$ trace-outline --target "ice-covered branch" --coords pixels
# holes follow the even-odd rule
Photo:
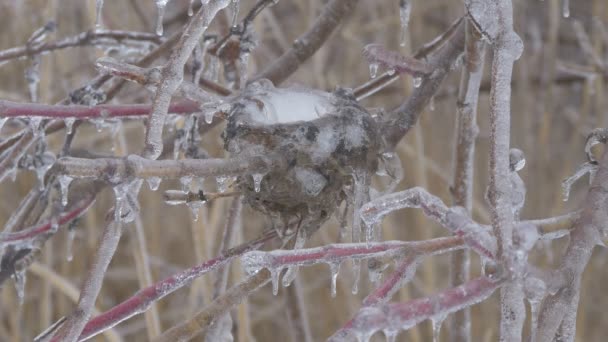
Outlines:
[[[80,33],[77,35],[50,42],[46,42],[38,44],[32,44],[11,48],[6,50],[0,51],[0,65],[9,60],[24,57],[29,57],[34,55],[47,53],[55,50],[87,45],[105,45],[114,43],[119,44],[128,41],[134,41],[158,43],[163,39],[152,33],[114,30],[100,30],[96,29]]]
[[[370,44],[366,46],[365,45],[363,53],[370,64],[370,70],[373,74],[372,77],[375,77],[375,71],[379,66],[400,74],[406,73],[416,77],[421,77],[430,74],[432,71],[426,63],[411,57],[404,56],[394,51],[390,51],[379,44]]]
[[[476,304],[486,299],[498,288],[503,285],[504,279],[500,278],[480,277],[459,286],[445,290],[429,297],[412,300],[408,302],[391,304],[380,306],[369,306],[360,310],[354,319],[330,337],[329,341],[342,341],[347,335],[353,335],[363,341],[367,341],[376,331],[382,331],[389,339],[394,337],[402,330],[407,330],[427,319],[440,321],[450,314]]]
[[[456,144],[454,152],[454,173],[452,187],[453,204],[462,207],[471,215],[472,211],[474,159],[476,138],[479,130],[476,119],[479,91],[482,78],[485,52],[484,45],[480,35],[468,20],[465,23],[465,44],[464,65],[461,75],[457,104],[458,111],[456,129]],[[456,286],[463,283],[469,279],[470,257],[469,252],[465,250],[450,254],[450,272],[449,285]],[[451,342],[466,342],[471,340],[470,326],[470,310],[465,309],[458,312],[448,321],[449,327],[449,337]]]
[[[284,167],[282,158],[275,156],[257,156],[245,158],[213,159],[154,160],[146,159],[133,154],[123,158],[103,158],[93,159],[69,157],[60,158],[49,172],[54,172],[65,177],[74,178],[93,178],[114,183],[131,178],[149,178],[153,177],[168,178],[195,177],[222,176],[242,175],[268,172],[273,169]]]
[[[182,83],[183,79],[183,68],[201,37],[217,13],[229,4],[231,0],[210,0],[200,9],[190,21],[183,32],[180,40],[170,57],[166,65],[162,67],[159,84],[156,91],[153,102],[153,107],[149,117],[145,140],[146,146],[142,156],[151,159],[157,159],[161,154],[163,149],[162,132],[172,96]]]
[[[139,291],[134,295],[111,309],[91,319],[86,325],[79,338],[80,341],[90,338],[136,315],[144,312],[155,302],[161,299],[167,295],[182,287],[187,286],[195,279],[226,264],[236,257],[246,252],[259,248],[266,242],[276,237],[274,230],[266,233],[256,240],[250,241],[230,249],[221,255],[215,258],[159,281],[154,284]]]
[[[385,139],[390,148],[394,148],[401,139],[417,121],[422,111],[436,92],[456,61],[463,52],[465,36],[464,29],[464,25],[460,24],[450,37],[436,53],[430,56],[427,63],[429,67],[433,72],[427,77],[423,77],[422,83],[414,90],[409,98],[397,108],[390,113],[389,119],[384,125],[386,133]]]
[[[100,119],[113,118],[140,117],[148,115],[151,111],[152,106],[147,104],[103,105],[94,106],[72,105],[50,105],[34,103],[20,103],[3,100],[0,100],[0,118],[27,118],[36,117],[60,119]],[[183,101],[174,103],[169,106],[168,112],[174,114],[187,114],[200,112],[200,105],[194,102],[188,101]]]
[[[564,285],[556,292],[550,295],[544,300],[540,311],[536,336],[538,341],[546,342],[554,340],[560,326],[569,328],[567,336],[574,336],[574,325],[564,323],[567,313],[575,314],[579,296],[582,274],[586,267],[595,245],[602,245],[607,229],[606,222],[608,222],[607,212],[608,204],[608,153],[605,151],[599,162],[599,168],[583,204],[583,210],[574,228],[570,233],[570,241],[559,267],[554,273],[564,278]]]
[[[331,0],[325,7],[310,29],[297,39],[295,41],[293,47],[288,50],[280,57],[259,74],[253,77],[252,81],[263,79],[269,79],[275,84],[279,84],[295,72],[300,65],[314,54],[326,41],[341,21],[348,17],[354,10],[359,0]]]
[[[494,238],[486,228],[474,222],[466,213],[461,210],[453,208],[449,208],[438,198],[430,194],[424,188],[416,187],[407,190],[379,197],[361,207],[361,216],[368,226],[378,224],[382,217],[393,211],[405,208],[421,208],[426,216],[434,220],[456,235],[464,237],[467,244],[472,249],[485,258],[494,258],[496,246],[496,242]]]
[[[123,223],[114,219],[114,213],[109,213],[106,218],[106,226],[103,233],[95,256],[82,287],[79,300],[76,308],[63,324],[61,328],[56,332],[51,340],[52,342],[65,341],[70,342],[77,341],[87,322],[94,308],[95,302],[101,288],[106,271],[115,252],[121,237]]]

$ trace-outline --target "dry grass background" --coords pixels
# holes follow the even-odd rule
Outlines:
[[[608,3],[604,0],[571,1],[571,18],[562,18],[560,0],[515,0],[515,28],[525,42],[525,53],[516,64],[514,76],[512,145],[525,151],[527,163],[522,176],[527,185],[527,202],[521,218],[539,218],[564,213],[577,207],[588,187],[582,182],[576,184],[569,202],[562,202],[560,183],[585,159],[582,152],[585,135],[593,127],[608,127],[606,77],[587,80],[566,77],[556,69],[556,60],[586,64],[571,26],[572,19],[580,20],[589,33],[595,50],[606,53],[608,47],[590,21],[595,16],[608,26]],[[147,273],[156,280],[214,256],[230,202],[226,199],[216,201],[203,208],[198,222],[193,222],[188,208],[163,204],[160,191],[153,192],[145,188],[141,194],[141,226],[130,225],[114,257],[96,305],[102,312],[128,297],[148,282]],[[287,81],[330,91],[337,86],[354,87],[369,79],[368,67],[360,51],[368,43],[379,43],[406,54],[446,29],[463,11],[462,1],[431,0],[414,1],[407,46],[399,48],[400,30],[397,1],[361,0],[354,15],[346,21],[318,53]],[[71,310],[103,227],[103,215],[113,202],[112,189],[105,189],[92,209],[77,224],[72,262],[66,261],[66,230],[48,241],[38,260],[29,271],[24,305],[19,307],[13,286],[5,286],[0,293],[0,341],[27,341]],[[233,311],[238,341],[285,341],[292,340],[295,290],[301,292],[315,342],[324,340],[355,313],[370,286],[363,274],[359,295],[351,295],[352,273],[344,264],[338,279],[338,297],[331,299],[329,269],[323,265],[301,269],[295,288],[282,288],[275,298],[267,285]],[[422,185],[449,203],[456,99],[459,72],[454,72],[434,100],[434,110],[426,110],[419,123],[398,146],[406,176],[399,189]],[[34,30],[53,18],[59,24],[55,37],[63,37],[84,31],[94,26],[95,0],[0,0],[0,50],[23,44]],[[251,56],[250,71],[255,73],[276,58],[310,25],[325,2],[318,0],[283,1],[266,11],[254,22],[260,45]],[[132,318],[96,340],[143,341],[192,315],[211,298],[213,276],[207,276],[163,299],[147,314]],[[54,103],[95,75],[94,61],[104,53],[90,46],[53,52],[42,58],[39,98],[42,103]],[[605,289],[608,279],[604,270],[606,251],[597,249],[584,275],[577,326],[577,341],[604,341],[608,331],[603,314],[608,302]],[[107,1],[102,15],[107,28],[153,32],[156,10],[152,0]],[[139,122],[128,122],[115,138],[106,129],[99,134],[91,124],[80,130],[74,147],[111,154],[112,139],[118,139],[116,154],[137,153],[142,149],[143,127]],[[489,220],[483,196],[487,182],[489,83],[485,74],[478,115],[480,130],[476,154],[474,214],[482,223]],[[387,217],[383,226],[384,239],[418,240],[446,234],[416,211],[405,210]],[[400,301],[433,293],[447,286],[448,258],[439,256],[425,261],[413,282],[395,297]],[[497,341],[499,309],[497,295],[472,309],[474,341]],[[28,62],[22,59],[0,67],[0,98],[28,102],[28,93],[23,74]],[[5,222],[20,200],[35,183],[34,173],[22,172],[14,183],[6,181],[0,185],[0,222]],[[390,108],[404,100],[411,89],[411,79],[405,77],[362,103],[369,108]],[[244,241],[257,235],[269,221],[246,208],[239,240]],[[316,246],[337,241],[337,221],[332,219],[308,244]],[[149,94],[130,84],[114,101],[120,103],[149,102]],[[547,250],[535,253],[534,263],[547,266],[559,259],[563,240]],[[399,336],[404,341],[427,341],[432,339],[429,322]],[[205,148],[215,157],[223,156],[218,127],[204,137]],[[166,18],[185,13],[188,0],[171,0]],[[231,285],[244,275],[236,261],[231,270]],[[226,18],[221,14],[210,30],[225,32]],[[59,147],[63,140],[63,131],[47,138],[51,146]],[[186,15],[164,29],[169,33],[178,30]],[[242,12],[253,6],[254,0],[242,0]],[[160,190],[179,187],[177,183],[163,182]],[[474,258],[473,273],[479,273],[478,260]],[[149,256],[149,265],[145,264],[144,252]]]

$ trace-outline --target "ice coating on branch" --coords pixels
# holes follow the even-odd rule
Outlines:
[[[20,270],[22,271],[17,271],[13,274],[15,290],[16,290],[18,299],[19,306],[22,306],[24,301],[25,294],[26,278],[26,271],[24,270]]]
[[[216,177],[217,188],[218,192],[222,193],[227,191],[230,184],[234,181],[234,177],[226,176],[220,176]]]
[[[370,77],[373,78],[375,78],[377,75],[378,70],[379,66],[379,64],[375,62],[373,62],[369,64]]]
[[[399,11],[401,30],[401,38],[400,45],[405,47],[407,39],[407,32],[409,24],[411,12],[411,0],[400,0],[399,5]]]
[[[432,328],[433,334],[433,342],[439,342],[439,338],[442,324],[445,320],[447,318],[447,314],[443,313],[431,317]]]
[[[594,176],[598,169],[598,165],[591,162],[586,162],[581,164],[578,168],[573,175],[565,179],[562,183],[562,187],[563,201],[568,201],[570,192],[573,184],[579,179],[588,173],[589,173],[589,183],[591,184]]]
[[[538,324],[538,317],[542,300],[548,294],[546,285],[544,281],[533,276],[529,276],[524,279],[524,291],[527,300],[530,306],[531,325],[530,330],[530,342],[536,342],[536,332]]]
[[[193,9],[194,1],[196,0],[189,0],[189,4],[187,13],[190,18],[193,14],[194,13]]]
[[[163,20],[167,3],[170,1],[168,0],[155,0],[157,9],[156,28],[156,34],[162,37],[163,33]]]
[[[38,86],[40,82],[40,76],[39,72],[40,66],[40,56],[33,58],[30,68],[29,66],[25,71],[25,79],[28,85],[28,88],[30,93],[30,97],[32,102],[38,102]]]

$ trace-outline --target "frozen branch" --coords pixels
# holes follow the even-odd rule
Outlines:
[[[93,178],[114,183],[131,178],[148,178],[152,177],[169,178],[194,177],[245,175],[257,173],[264,173],[284,167],[284,160],[275,156],[257,156],[246,158],[212,159],[153,160],[143,158],[136,155],[130,155],[123,158],[102,158],[92,159],[69,157],[65,157],[58,159],[53,167],[49,172],[54,172],[58,174],[73,178]]]
[[[565,321],[566,315],[576,309],[578,301],[582,276],[593,250],[596,245],[603,245],[603,239],[606,235],[606,229],[608,201],[608,152],[605,152],[599,162],[599,169],[583,204],[583,210],[574,228],[570,233],[570,241],[558,269],[554,272],[564,279],[564,284],[553,294],[548,295],[544,301],[540,311],[536,336],[538,342],[546,342],[554,340],[560,326],[569,328],[567,335],[574,336],[575,326]]]
[[[465,34],[463,25],[459,24],[457,28],[439,50],[428,58],[428,67],[433,71],[428,77],[424,77],[420,86],[414,89],[411,95],[405,102],[395,109],[389,115],[389,120],[384,124],[385,130],[385,140],[390,148],[394,148],[401,139],[417,121],[422,111],[436,92],[456,61],[462,53],[464,48]]]
[[[101,105],[95,106],[69,105],[49,105],[33,103],[22,103],[0,100],[0,117],[9,118],[27,118],[36,117],[60,119],[100,119],[113,118],[142,117],[148,115],[152,109],[151,105],[142,104],[120,105]],[[188,101],[180,101],[182,102],[172,103],[169,107],[168,112],[174,114],[187,114],[200,112],[200,105],[194,102]]]
[[[468,20],[465,24],[465,45],[464,66],[462,70],[457,103],[458,111],[456,130],[456,145],[454,153],[454,175],[452,187],[453,204],[464,208],[468,214],[472,215],[473,183],[475,142],[479,129],[476,122],[478,100],[480,86],[483,74],[484,57],[485,53],[484,44],[479,34]],[[467,250],[451,253],[449,285],[456,286],[463,283],[469,279],[470,269],[470,256]],[[451,342],[466,342],[471,340],[470,323],[470,310],[465,309],[458,312],[448,321],[449,327],[449,337]]]
[[[29,57],[50,52],[55,50],[88,45],[105,45],[113,43],[120,44],[126,41],[138,41],[160,43],[162,38],[152,33],[114,30],[100,30],[96,29],[80,33],[77,35],[50,42],[35,44],[29,44],[0,51],[0,65],[9,60],[24,57]]]
[[[326,5],[321,13],[314,23],[312,27],[295,41],[293,47],[287,51],[280,57],[259,74],[253,77],[251,81],[262,79],[268,79],[275,84],[279,84],[286,79],[297,70],[299,66],[314,54],[326,41],[341,21],[348,17],[354,10],[359,0],[332,0]]]
[[[195,15],[184,30],[176,49],[172,53],[167,64],[162,68],[160,81],[153,102],[153,107],[149,117],[145,140],[146,146],[142,156],[149,159],[157,159],[162,152],[163,148],[162,135],[165,119],[167,115],[172,96],[182,83],[183,79],[183,69],[192,52],[210,23],[218,12],[229,4],[230,0],[209,0]]]
[[[386,337],[396,336],[400,330],[408,330],[426,319],[437,320],[443,320],[448,315],[476,304],[486,299],[498,288],[504,284],[504,278],[493,279],[488,277],[480,277],[454,288],[448,289],[426,298],[416,299],[403,303],[398,303],[381,306],[371,306],[361,309],[354,319],[330,337],[329,341],[340,341],[350,334],[354,335],[361,340],[365,341],[377,331],[383,331]]]
[[[188,285],[197,278],[226,264],[236,257],[246,252],[259,248],[266,242],[276,237],[274,230],[266,233],[257,239],[232,248],[225,253],[213,259],[207,261],[201,264],[159,281],[154,284],[139,291],[134,295],[111,309],[91,319],[86,325],[79,338],[80,342],[96,335],[138,314],[145,312],[152,304],[178,289]]]
[[[122,222],[114,220],[114,213],[112,212],[106,216],[106,225],[96,255],[81,289],[80,297],[76,308],[50,340],[53,342],[64,341],[70,342],[77,341],[87,322],[94,308],[95,302],[101,288],[106,271],[119,243],[122,232]]]

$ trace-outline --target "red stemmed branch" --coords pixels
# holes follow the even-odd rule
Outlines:
[[[136,315],[144,312],[155,302],[161,299],[171,293],[183,287],[188,285],[197,278],[222,266],[246,252],[260,248],[266,242],[276,237],[275,231],[270,231],[257,239],[243,244],[230,249],[223,254],[215,258],[159,281],[139,291],[131,297],[107,311],[93,318],[88,321],[78,340],[81,341],[88,339]]]
[[[500,278],[496,279],[484,276],[467,282],[459,286],[448,289],[428,297],[417,299],[402,303],[398,303],[381,306],[368,306],[359,311],[354,318],[331,337],[328,341],[341,341],[350,333],[366,336],[371,336],[374,332],[382,330],[387,334],[395,334],[400,330],[407,330],[427,319],[442,319],[447,315],[478,303],[486,299],[504,283],[505,279]]]
[[[23,243],[33,239],[43,234],[49,233],[53,232],[54,227],[68,223],[77,218],[87,211],[95,201],[94,197],[84,199],[72,210],[59,216],[55,221],[51,220],[47,222],[15,232],[0,234],[0,248]]]
[[[369,44],[364,47],[363,54],[370,64],[376,64],[399,74],[407,73],[415,77],[421,77],[430,74],[432,71],[431,67],[426,63],[411,57],[404,56],[396,52],[387,50],[386,48],[379,44]]]
[[[31,117],[42,117],[52,119],[98,119],[148,116],[152,108],[150,104],[107,105],[90,106],[74,105],[51,105],[32,103],[22,103],[0,100],[0,117],[10,118]],[[187,114],[200,112],[200,105],[191,101],[179,101],[171,104],[168,112],[174,114]]]

